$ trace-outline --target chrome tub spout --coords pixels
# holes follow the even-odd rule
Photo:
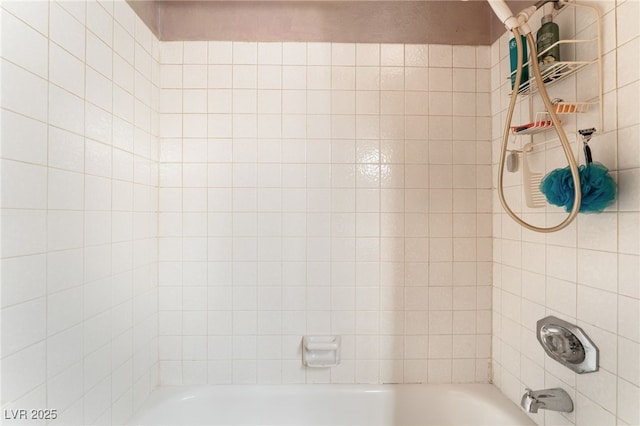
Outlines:
[[[556,388],[533,391],[533,390],[526,388],[527,392],[522,396],[521,405],[524,410],[530,413],[537,413],[539,409],[544,409],[563,412],[573,412],[573,403],[568,393],[560,388]]]

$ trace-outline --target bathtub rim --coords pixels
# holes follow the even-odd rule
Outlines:
[[[212,395],[224,389],[228,395],[235,393],[246,395],[249,390],[251,395],[270,393],[274,390],[296,392],[304,391],[310,393],[319,392],[317,393],[328,392],[333,394],[343,392],[352,393],[356,392],[373,393],[401,394],[405,392],[424,392],[426,397],[434,392],[455,394],[470,398],[493,407],[507,415],[522,419],[522,424],[527,424],[532,426],[537,424],[514,402],[510,400],[495,385],[488,383],[456,384],[336,384],[320,383],[316,384],[206,384],[184,385],[162,385],[155,387],[145,400],[131,416],[125,424],[129,426],[137,426],[144,413],[159,404],[169,403],[197,397],[204,397],[207,393]]]

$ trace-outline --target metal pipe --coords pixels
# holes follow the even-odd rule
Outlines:
[[[554,3],[556,3],[556,8],[559,0],[541,0],[536,3],[535,4],[536,10],[541,8],[544,5],[551,2]]]

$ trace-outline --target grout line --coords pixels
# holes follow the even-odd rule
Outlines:
[[[45,359],[45,384],[48,380],[50,367],[49,362],[49,323],[48,319],[49,315],[49,281],[48,240],[47,243],[47,253],[44,257],[45,269],[45,292],[44,296],[45,308],[45,333],[44,337]],[[49,131],[47,128],[46,133],[46,156],[45,160],[47,169],[46,190],[45,198],[46,202],[46,211],[45,230],[48,236],[49,230],[49,222],[48,218],[49,202],[49,182],[48,175],[50,143]],[[50,44],[47,42],[47,83],[49,82],[50,50]],[[49,84],[47,85],[47,124],[49,121],[50,99]],[[45,403],[49,407],[49,391],[45,387]],[[48,18],[47,21],[47,35],[45,36],[48,41],[50,29],[50,23]],[[50,4],[47,4],[47,18],[50,16]],[[2,13],[7,13],[4,9]]]

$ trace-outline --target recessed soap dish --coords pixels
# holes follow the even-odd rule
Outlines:
[[[599,356],[598,349],[580,327],[553,316],[549,316],[542,319],[537,322],[537,338],[543,347],[546,353],[553,359],[579,374],[598,371]]]
[[[340,358],[341,336],[303,336],[302,345],[302,362],[306,367],[319,368],[334,367],[340,363]]]

